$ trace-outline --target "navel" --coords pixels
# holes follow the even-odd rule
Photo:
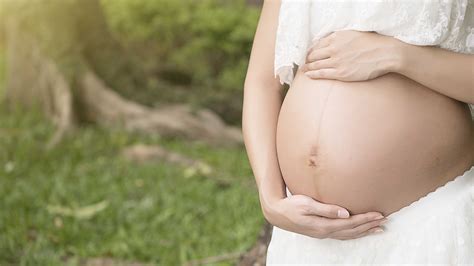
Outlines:
[[[318,150],[316,146],[312,146],[310,149],[308,162],[308,166],[312,167],[316,167],[318,163],[317,158],[318,160]]]

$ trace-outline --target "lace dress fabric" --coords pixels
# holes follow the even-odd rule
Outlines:
[[[474,54],[474,0],[282,0],[275,46],[274,77],[279,76],[281,84],[291,84],[293,80],[295,67],[304,64],[306,53],[313,40],[320,39],[335,31],[345,30],[374,31],[383,35],[391,36],[409,44],[425,46],[426,45],[438,47],[461,53]],[[471,111],[474,120],[474,105],[470,105]]]

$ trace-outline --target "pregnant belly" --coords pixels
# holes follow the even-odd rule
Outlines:
[[[325,203],[337,204],[346,208],[354,214],[370,211],[379,211],[386,215],[394,212],[416,200],[462,174],[474,164],[474,127],[467,104],[457,101],[433,91],[412,80],[397,74],[391,73],[369,81],[359,82],[345,82],[333,80],[311,80],[298,71],[283,103],[279,116],[276,141],[279,164],[285,182],[291,194],[303,194]]]

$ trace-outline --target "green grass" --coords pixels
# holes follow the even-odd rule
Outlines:
[[[4,92],[6,69],[6,65],[5,51],[1,43],[0,46],[0,102],[3,100]]]
[[[38,115],[0,113],[0,265],[52,265],[75,264],[73,260],[101,257],[112,258],[122,261],[135,261],[160,265],[177,265],[193,259],[246,250],[254,243],[263,222],[256,191],[252,185],[252,176],[243,147],[235,148],[211,148],[201,143],[162,139],[156,136],[143,136],[117,131],[108,131],[92,127],[81,128],[55,148],[48,151],[43,148],[55,129]],[[209,176],[197,175],[186,177],[182,167],[156,162],[139,165],[127,161],[120,155],[123,148],[136,143],[158,144],[210,164],[217,171]],[[79,208],[100,202],[108,204],[104,209],[87,218],[57,214],[48,211],[48,206],[60,206],[68,208]],[[212,175],[232,179],[231,185],[224,187],[214,180]]]

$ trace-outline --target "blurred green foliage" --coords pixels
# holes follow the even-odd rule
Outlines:
[[[211,147],[199,142],[185,142],[181,140],[163,139],[156,135],[142,135],[101,129],[92,126],[80,128],[55,148],[46,152],[44,145],[54,133],[54,126],[36,113],[0,112],[0,265],[77,265],[64,262],[70,260],[100,258],[113,258],[117,263],[130,261],[160,265],[181,265],[186,261],[248,250],[254,243],[264,220],[260,211],[257,193],[249,164],[242,148]],[[132,144],[159,145],[167,149],[204,162],[215,170],[209,174],[197,173],[189,175],[186,167],[170,164],[159,160],[140,164],[130,162],[123,157],[121,151]],[[88,209],[92,209],[90,216],[69,215],[64,211],[53,211],[53,209],[72,209],[84,212]],[[229,186],[222,186],[218,179],[228,180]]]
[[[198,142],[189,143],[183,141],[100,129],[92,126],[80,128],[56,147],[46,152],[43,145],[53,136],[54,126],[34,112],[27,114],[0,111],[0,251],[0,265],[64,265],[66,259],[109,257],[122,261],[136,261],[164,265],[179,265],[189,260],[246,250],[254,243],[263,222],[251,170],[243,148],[212,148]],[[114,36],[125,49],[130,68],[146,74],[143,88],[136,88],[147,94],[150,102],[187,102],[214,109],[229,122],[240,123],[243,81],[259,11],[254,7],[247,7],[244,1],[204,0],[100,0]],[[66,6],[73,6],[81,2],[70,0],[0,0],[0,19],[6,13],[26,18],[27,26],[35,29],[46,45],[55,44],[52,56],[72,68],[64,71],[77,71],[68,56],[84,48],[73,41],[86,36],[88,23],[77,21],[78,14],[85,14],[87,10],[77,10],[76,14],[64,13],[58,21],[56,16]],[[168,149],[205,162],[216,170],[211,177],[200,173],[189,176],[182,167],[161,162],[137,164],[125,160],[120,154],[124,148],[137,143],[160,145]],[[78,209],[104,202],[108,205],[87,219],[51,212],[52,207]],[[2,93],[6,67],[3,25],[0,26],[0,97]],[[120,75],[135,75],[134,71],[118,73],[110,62],[104,62],[110,65],[108,75],[118,83],[122,82]],[[99,55],[110,51],[95,49],[86,64],[93,64]],[[5,1],[17,4],[17,13],[3,9]],[[70,32],[68,26],[79,23],[84,27],[77,32]],[[231,185],[224,188],[218,181],[219,177],[230,181]],[[34,23],[48,16],[52,18],[45,23]],[[120,55],[116,55],[116,62],[122,59]],[[38,3],[45,3],[38,10]]]
[[[5,0],[0,0],[0,105],[3,100],[4,94],[5,81],[6,71],[6,64],[5,66],[6,60],[5,33],[5,29],[3,21],[4,21],[5,13]]]
[[[2,12],[17,18],[22,23],[21,27],[30,31],[47,53],[53,57],[70,80],[86,65],[94,70],[113,88],[127,97],[148,105],[156,105],[173,102],[186,102],[194,106],[207,107],[217,112],[229,123],[240,124],[243,85],[253,39],[260,11],[258,7],[248,5],[245,0],[104,0],[64,0],[0,0]],[[103,25],[101,18],[102,13],[97,11],[97,1],[100,1],[108,25]],[[110,27],[113,37],[118,43],[111,42],[105,27]],[[0,36],[0,50],[3,42]],[[1,33],[4,25],[0,25]]]
[[[5,78],[6,71],[5,64],[5,56],[4,49],[3,51],[0,45],[0,102],[2,102],[4,98]]]
[[[156,75],[162,80],[189,88],[182,94],[178,94],[176,98],[168,98],[173,101],[178,101],[183,99],[212,109],[222,115],[228,122],[239,123],[241,114],[242,90],[253,38],[260,10],[256,7],[248,6],[244,0],[231,1],[215,0],[158,0],[154,1],[142,0],[101,0],[108,20],[117,39],[141,58],[140,63],[151,76]],[[160,95],[172,93],[162,89]],[[148,85],[154,86],[152,78]]]

